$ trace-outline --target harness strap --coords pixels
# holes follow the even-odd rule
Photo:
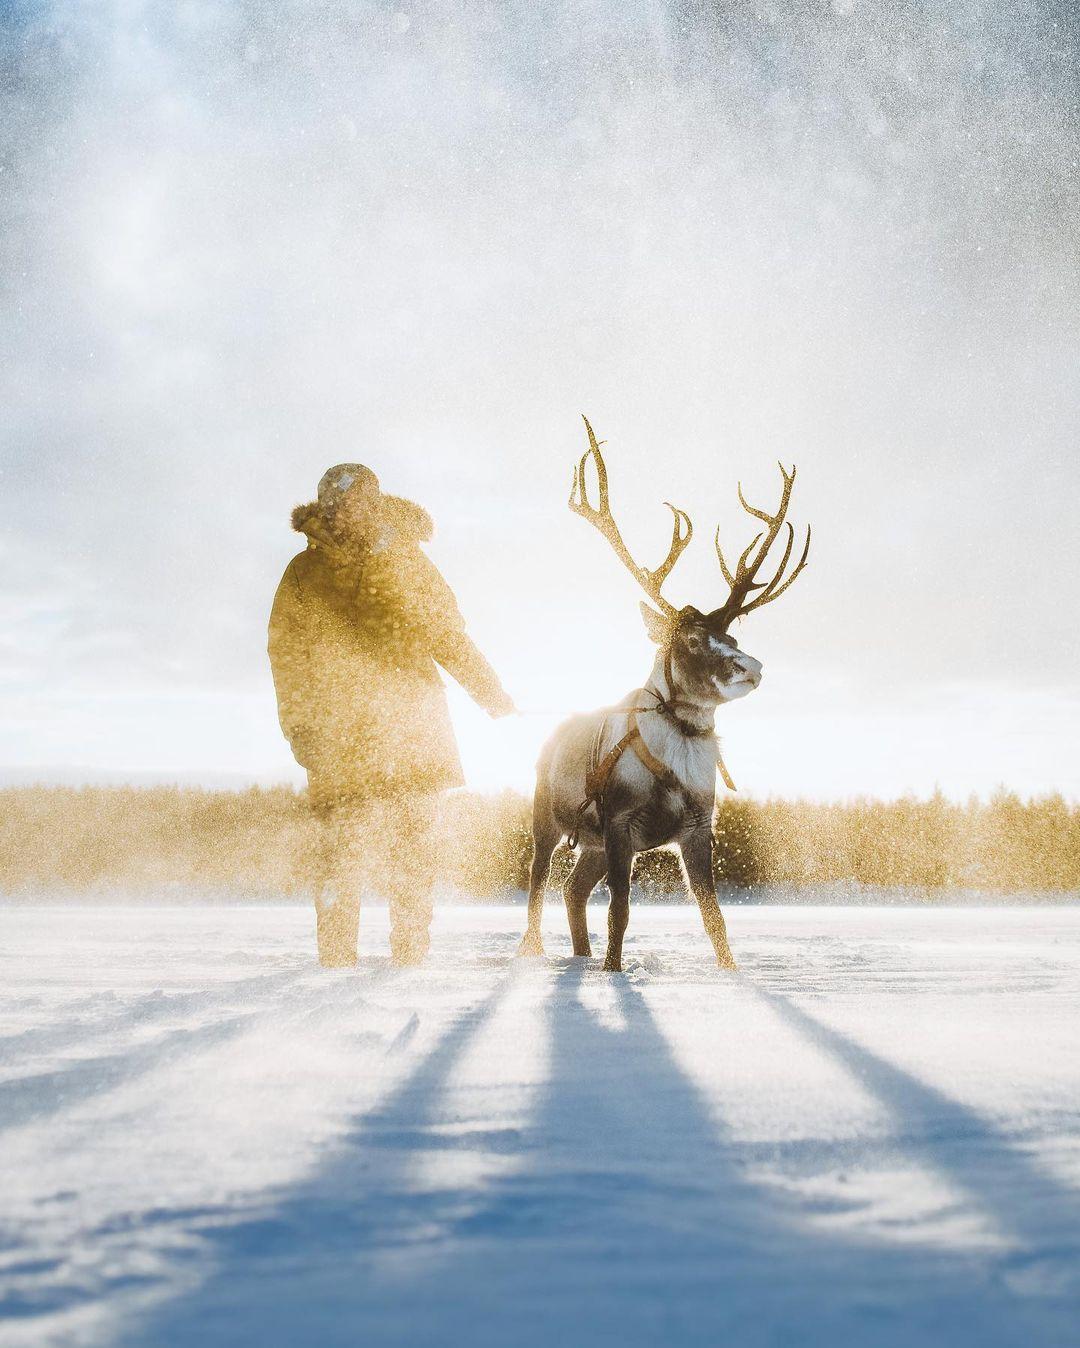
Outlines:
[[[645,743],[637,723],[636,708],[629,713],[627,740],[644,766],[666,786],[675,788],[679,783],[678,778],[672,770],[651,752]]]
[[[590,771],[586,779],[586,792],[588,800],[595,800],[603,794],[613,770],[625,750],[636,740],[640,740],[640,730],[632,719],[631,726],[624,735]]]
[[[669,695],[667,699],[651,686],[645,688],[656,700],[656,706],[626,708],[628,729],[622,738],[600,760],[599,749],[607,719],[600,721],[594,741],[586,778],[586,795],[578,809],[574,828],[567,838],[570,850],[576,850],[581,826],[589,809],[596,805],[599,824],[603,825],[603,796],[612,772],[627,748],[632,747],[639,759],[654,776],[669,788],[678,787],[679,780],[675,773],[652,752],[645,743],[637,722],[638,713],[653,711],[669,716],[684,734],[693,737],[710,733],[700,731],[678,716],[673,709],[679,704],[674,677],[672,647],[668,644],[664,656],[665,674]],[[717,763],[719,772],[727,788],[733,792],[737,789],[717,747]]]
[[[567,839],[570,850],[576,849],[581,825],[588,810],[595,804],[601,824],[603,819],[603,796],[614,768],[627,748],[632,748],[645,767],[667,787],[674,788],[680,784],[676,774],[647,747],[637,722],[637,714],[657,708],[629,708],[628,713],[628,729],[616,744],[599,760],[597,756],[605,722],[601,722],[594,744],[589,769],[586,776],[586,795],[578,809],[575,827]],[[726,786],[733,791],[737,789],[717,748],[717,759],[719,771]]]
[[[593,745],[589,768],[586,775],[586,794],[578,810],[575,825],[568,838],[568,845],[571,850],[576,849],[580,830],[585,814],[595,804],[601,826],[603,821],[602,799],[611,774],[626,748],[636,739],[640,740],[640,731],[636,724],[635,709],[631,709],[628,732],[599,760],[599,746],[607,723],[606,718],[600,722]]]

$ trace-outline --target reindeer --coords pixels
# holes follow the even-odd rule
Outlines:
[[[655,607],[641,602],[646,631],[658,649],[650,678],[615,707],[573,717],[555,731],[539,758],[533,810],[534,852],[530,876],[527,930],[518,951],[524,955],[542,955],[541,915],[553,851],[564,837],[578,856],[563,891],[575,956],[591,956],[585,906],[592,891],[606,877],[610,896],[605,971],[621,972],[633,861],[638,852],[674,843],[680,850],[684,873],[721,967],[735,969],[713,876],[713,818],[717,769],[731,790],[735,787],[723,765],[713,727],[717,706],[745,697],[760,685],[763,664],[740,649],[729,628],[733,621],[778,598],[806,567],[810,543],[809,525],[801,557],[785,578],[795,533],[789,522],[781,563],[768,582],[755,579],[784,525],[796,473],[780,467],[783,483],[779,506],[773,514],[748,504],[738,486],[741,506],[764,525],[740,555],[732,574],[721,548],[719,527],[713,541],[729,595],[722,605],[707,614],[690,605],[678,610],[661,595],[662,586],[693,536],[689,515],[666,502],[675,519],[667,558],[653,570],[635,563],[611,514],[607,468],[588,418],[584,418],[590,446],[575,468],[569,508],[599,529]],[[585,473],[591,459],[597,476],[598,505],[591,505]]]

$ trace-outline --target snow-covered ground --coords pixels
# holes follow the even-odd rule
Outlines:
[[[442,910],[428,967],[396,972],[386,961],[386,910],[366,911],[359,970],[322,973],[313,963],[310,913],[295,907],[0,908],[0,1338],[5,1344],[638,1345],[1075,1345],[1080,1339],[1080,908],[729,908],[738,976],[715,970],[694,908],[634,908],[623,977],[571,959],[561,909],[547,909],[548,959],[513,960],[524,911],[490,906]]]

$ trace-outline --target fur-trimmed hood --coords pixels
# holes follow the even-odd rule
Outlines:
[[[422,543],[430,541],[434,533],[433,520],[426,510],[416,503],[405,498],[384,494],[381,498],[381,508],[383,517],[388,524],[411,540]],[[293,529],[306,535],[309,539],[318,543],[328,540],[329,534],[328,522],[320,504],[315,501],[296,506],[292,513],[291,520]]]

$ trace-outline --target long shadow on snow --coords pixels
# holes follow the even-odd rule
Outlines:
[[[924,1159],[962,1189],[994,1220],[1002,1233],[1023,1247],[1002,1262],[1022,1265],[1048,1257],[1062,1265],[1076,1262],[1080,1240],[1080,1204],[1073,1192],[1065,1189],[997,1130],[985,1117],[870,1051],[813,1016],[786,997],[755,987],[754,991],[779,1016],[816,1047],[841,1063],[891,1113],[895,1140],[887,1143],[893,1152],[899,1149]]]
[[[71,1008],[62,1020],[0,1037],[0,1066],[15,1065],[30,1056],[72,1048],[85,1049],[87,1044],[133,1027],[141,1028],[196,1012],[203,1014],[221,1007],[234,1008],[236,1002],[253,1002],[257,993],[273,993],[279,996],[300,980],[297,971],[290,970],[226,982],[222,985],[190,991],[167,993],[161,990],[120,998],[111,993],[80,999],[78,1007],[82,1014],[71,1015]]]
[[[92,1024],[73,1034],[71,1022],[55,1027],[56,1033],[36,1044],[30,1032],[10,1039],[20,1041],[25,1053],[68,1045],[85,1049],[100,1038],[132,1030],[145,1030],[169,1019],[226,1010],[234,1013],[197,1026],[166,1029],[156,1037],[113,1053],[84,1057],[54,1069],[0,1081],[0,1133],[12,1128],[41,1121],[67,1107],[127,1085],[154,1070],[167,1067],[183,1055],[213,1048],[251,1028],[263,1017],[277,1017],[286,1027],[293,1020],[335,1012],[342,985],[329,984],[319,998],[295,1004],[285,1000],[285,995],[303,986],[308,968],[296,970],[227,982],[215,987],[176,994],[153,993],[115,1011],[104,1024]],[[369,972],[365,990],[378,986],[387,970],[381,961]],[[255,993],[274,993],[275,1002],[258,1004]],[[3,1056],[6,1045],[0,1041],[0,1065],[7,1065]]]
[[[326,1333],[319,1325],[329,1304],[343,1291],[362,1294],[364,1273],[360,1257],[415,1238],[418,1229],[431,1223],[431,1196],[409,1194],[408,1177],[415,1151],[440,1146],[440,1137],[431,1131],[446,1084],[474,1038],[504,998],[510,984],[504,979],[481,1003],[463,1012],[408,1078],[382,1104],[358,1116],[323,1168],[237,1220],[195,1229],[209,1245],[213,1263],[212,1278],[183,1301],[159,1306],[117,1341],[139,1344],[237,1343],[251,1335],[264,1344],[355,1342],[345,1320]]]
[[[352,985],[333,981],[323,988],[319,997],[285,1009],[263,1006],[194,1028],[176,1029],[117,1054],[86,1059],[66,1067],[0,1084],[0,1131],[28,1123],[48,1125],[48,1117],[62,1109],[129,1084],[154,1071],[172,1066],[180,1057],[210,1049],[239,1036],[266,1015],[280,1017],[286,1029],[297,1017],[310,1019],[340,1010],[340,998]],[[133,1288],[153,1288],[155,1276],[140,1269],[131,1272],[121,1257],[112,1261],[115,1270],[98,1283],[84,1278],[0,1291],[0,1318],[33,1317],[70,1309]],[[222,1201],[196,1206],[158,1206],[116,1214],[79,1237],[93,1248],[126,1236],[129,1250],[148,1245],[148,1234],[157,1229],[188,1233],[206,1222],[228,1220],[235,1211]],[[142,1024],[162,1013],[199,1011],[242,1004],[253,991],[274,990],[280,994],[305,981],[306,969],[225,984],[221,988],[147,999],[151,1016],[138,1015],[144,1008],[137,1004],[128,1019]],[[4,1275],[61,1270],[63,1261],[53,1257],[39,1258],[24,1248],[23,1229],[0,1219],[0,1253],[6,1256]],[[389,1052],[412,1036],[412,1021],[406,1023],[389,1044]],[[384,980],[377,976],[390,970],[381,961],[364,986],[364,993]],[[191,1259],[191,1241],[182,1250],[174,1245],[172,1259]]]
[[[202,1051],[239,1034],[249,1017],[242,1015],[194,1029],[178,1029],[165,1033],[150,1041],[119,1053],[84,1059],[62,1068],[17,1078],[0,1083],[0,1132],[29,1123],[44,1123],[48,1116],[72,1105],[123,1086],[150,1072],[168,1065],[185,1053]]]
[[[433,1346],[467,1340],[471,1348],[563,1344],[673,1345],[862,1344],[899,1348],[912,1343],[1000,1346],[1036,1338],[1043,1345],[1071,1343],[1071,1322],[1055,1323],[987,1278],[980,1265],[933,1250],[865,1243],[815,1232],[739,1169],[734,1149],[692,1081],[682,1072],[640,993],[621,978],[609,980],[615,1004],[606,1024],[574,996],[584,974],[573,967],[559,976],[549,1006],[552,1068],[531,1123],[519,1133],[432,1134],[441,1095],[471,1037],[498,1004],[496,995],[453,1029],[401,1090],[354,1129],[343,1151],[311,1180],[286,1193],[267,1217],[205,1232],[218,1267],[210,1280],[183,1302],[163,1306],[134,1338],[157,1345],[241,1342]],[[415,1156],[442,1145],[512,1157],[512,1169],[488,1185],[418,1191],[411,1186]]]

